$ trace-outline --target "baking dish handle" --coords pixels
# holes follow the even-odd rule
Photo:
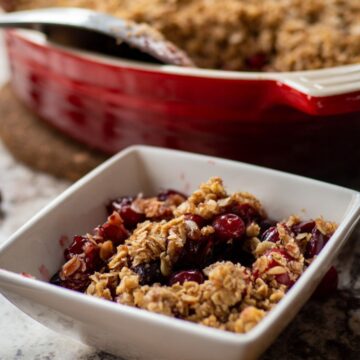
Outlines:
[[[283,73],[274,75],[273,79],[277,88],[277,92],[280,97],[278,99],[281,103],[289,105],[309,114],[316,115],[333,115],[360,111],[360,64],[351,65],[327,69],[290,73]]]

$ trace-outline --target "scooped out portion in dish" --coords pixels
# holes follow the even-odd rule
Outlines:
[[[104,0],[24,0],[16,1],[2,0],[1,2],[9,11],[44,7],[59,6],[85,7],[104,12],[126,19],[149,24],[161,32],[164,36],[186,52],[198,67],[229,70],[266,71],[288,71],[318,69],[360,62],[360,2],[356,0],[220,0]]]
[[[107,205],[109,216],[105,223],[96,227],[91,233],[75,237],[64,253],[65,263],[51,279],[53,284],[119,303],[232,332],[245,333],[252,329],[281,300],[323,248],[338,226],[321,218],[305,221],[294,215],[282,221],[272,220],[266,213],[259,200],[247,192],[226,193],[221,177],[213,177],[203,184],[188,197],[174,190],[163,191],[155,197],[135,196],[123,196],[110,201]]]

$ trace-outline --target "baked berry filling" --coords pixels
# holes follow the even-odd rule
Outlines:
[[[212,178],[188,197],[173,189],[165,190],[153,197],[146,197],[141,194],[134,196],[122,196],[109,201],[106,207],[109,216],[105,222],[86,235],[77,235],[64,253],[65,263],[49,282],[53,284],[116,302],[235,332],[247,332],[261,320],[284,296],[320,252],[336,229],[336,225],[321,218],[303,221],[295,215],[278,222],[267,216],[260,202],[251,194],[244,192],[227,194],[220,178]],[[337,283],[336,270],[332,267],[317,290],[323,295],[334,290]]]

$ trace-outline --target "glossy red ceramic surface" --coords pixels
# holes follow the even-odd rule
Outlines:
[[[19,97],[44,119],[79,141],[108,153],[113,153],[131,144],[147,144],[186,150],[246,161],[315,176],[318,172],[353,171],[346,162],[350,153],[354,159],[360,159],[360,148],[356,147],[360,130],[360,99],[357,93],[317,98],[311,97],[275,81],[265,80],[226,79],[169,73],[160,70],[144,69],[99,61],[58,48],[34,42],[10,30],[6,36],[12,71],[12,85]]]

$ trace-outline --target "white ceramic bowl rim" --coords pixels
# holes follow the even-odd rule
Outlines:
[[[326,246],[286,295],[267,315],[256,327],[246,334],[237,334],[200,325],[178,319],[174,319],[166,316],[100,299],[55,286],[39,280],[26,278],[22,275],[5,270],[0,268],[0,279],[5,282],[49,292],[60,295],[78,303],[85,303],[116,312],[123,313],[159,324],[165,324],[171,327],[176,327],[184,331],[190,331],[200,335],[223,340],[229,343],[239,343],[255,341],[263,333],[271,327],[273,320],[280,316],[282,312],[294,299],[300,295],[304,284],[311,280],[316,268],[325,264],[328,256],[340,246],[335,240],[336,235],[344,231],[349,235],[360,215],[360,193],[352,190],[295,175],[291,175],[280,171],[266,169],[266,171],[280,176],[296,178],[304,182],[309,182],[345,192],[353,197],[347,211],[347,223],[352,225],[350,227],[343,222],[339,226],[335,233]],[[10,239],[0,246],[0,254],[15,241],[19,234],[30,228],[50,210],[54,208],[66,198],[70,196],[85,184],[89,180],[116,162],[119,158],[135,151],[164,151],[182,154],[191,158],[192,154],[180,151],[160,149],[141,145],[129,147],[99,166],[64,192],[36,215],[16,232]],[[264,169],[258,166],[242,164],[250,168],[257,169]],[[221,159],[221,161],[230,164],[240,163]],[[211,157],[195,154],[200,158],[209,159]]]

